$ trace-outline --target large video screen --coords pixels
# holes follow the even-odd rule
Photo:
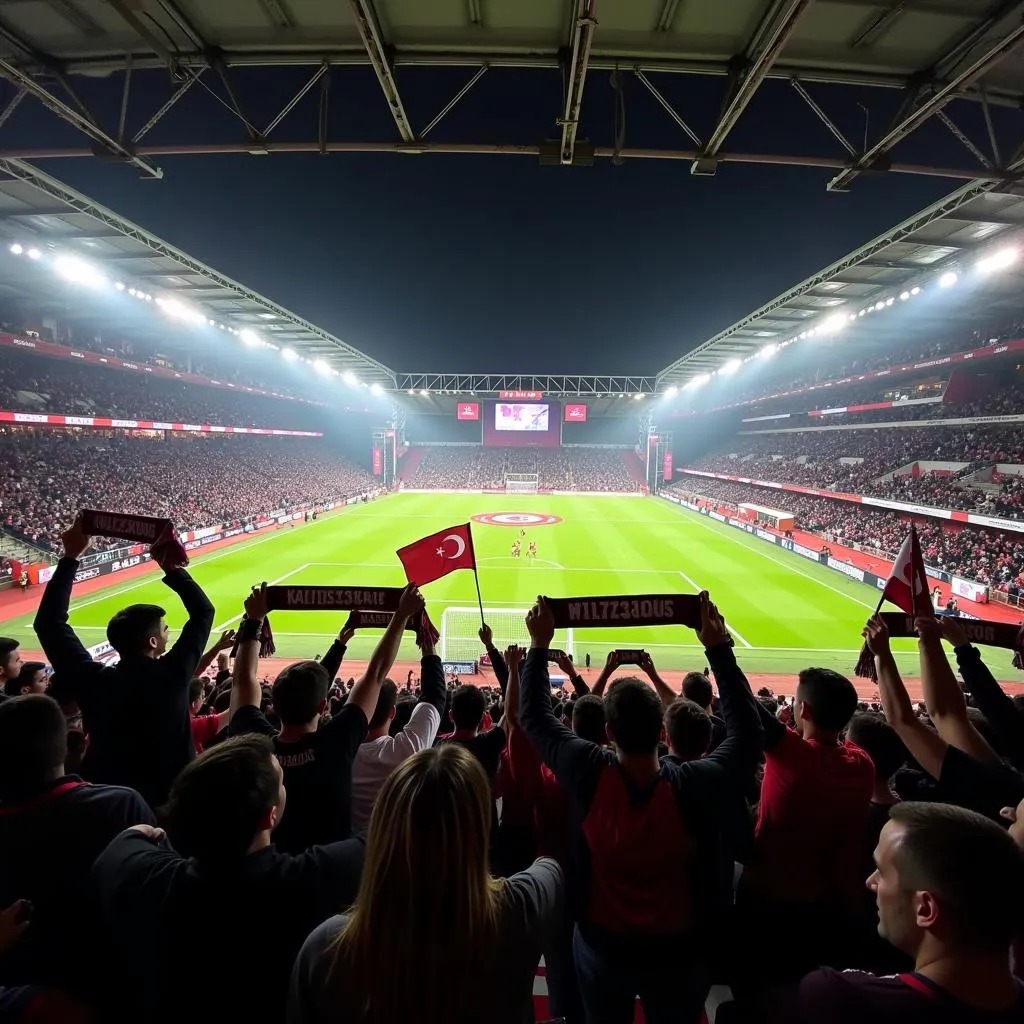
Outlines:
[[[497,402],[495,406],[495,430],[505,432],[529,432],[546,433],[549,429],[549,404]]]

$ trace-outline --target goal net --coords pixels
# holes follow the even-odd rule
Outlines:
[[[539,487],[539,473],[507,473],[505,479],[505,492],[511,494],[537,494]]]
[[[480,627],[480,613],[478,607],[448,607],[443,613],[441,625],[440,654],[442,661],[477,661],[484,653],[478,634]],[[525,622],[525,616],[528,609],[524,607],[515,609],[503,608],[499,609],[487,608],[485,612],[486,621],[492,630],[494,645],[501,651],[513,643],[529,648],[530,639]],[[573,629],[555,629],[552,647],[573,654]]]

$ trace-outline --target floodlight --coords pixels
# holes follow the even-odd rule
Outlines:
[[[737,358],[733,358],[719,368],[718,373],[722,375],[729,375],[736,372],[742,365],[742,360]]]
[[[54,269],[64,278],[73,283],[85,285],[92,287],[101,287],[107,284],[107,279],[97,268],[84,261],[72,256],[61,255],[54,262]],[[32,249],[28,253],[31,258]]]
[[[939,278],[939,286],[943,288],[947,288],[951,287],[957,283],[958,277],[957,273],[954,271],[948,271]]]
[[[245,327],[239,333],[239,339],[245,344],[253,347],[260,346],[262,343],[258,335],[251,328]]]
[[[775,354],[778,350],[778,346],[775,344],[768,344],[760,348],[759,355],[767,358]]]
[[[332,374],[332,369],[326,361],[322,359],[317,359],[312,364],[315,371],[319,374],[326,376]]]
[[[910,291],[902,291],[899,297],[901,301],[907,301],[910,297]]]
[[[355,374],[351,370],[347,370],[342,373],[342,378],[346,384],[353,387],[358,385],[359,381]]]
[[[380,383],[375,382],[370,385],[370,389],[371,393],[378,396],[383,394],[384,390]]]
[[[428,396],[429,394],[429,390],[425,389],[421,389],[419,393],[423,396]]]
[[[987,273],[1006,268],[1014,263],[1019,257],[1019,252],[1014,248],[1004,248],[978,261],[976,267],[980,273]]]
[[[28,249],[27,254],[30,259],[35,260],[39,260],[42,255],[41,251],[37,248],[32,248]]]
[[[665,395],[670,398],[676,396],[678,392],[677,386],[673,385],[666,389]]]
[[[10,252],[15,255],[21,255],[24,251],[22,245],[18,243],[12,243],[9,248]]]
[[[292,362],[297,361],[299,358],[298,354],[293,348],[284,348],[282,351],[282,355],[287,361]]]

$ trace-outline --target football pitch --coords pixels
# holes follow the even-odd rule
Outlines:
[[[522,616],[537,594],[565,597],[710,591],[732,630],[741,664],[752,673],[794,673],[813,663],[850,674],[859,648],[861,627],[878,600],[874,590],[731,528],[655,498],[433,494],[395,494],[367,504],[354,505],[313,522],[262,535],[234,546],[195,555],[190,569],[216,606],[216,629],[237,625],[248,588],[259,581],[317,585],[402,585],[405,579],[394,550],[423,536],[482,515],[499,522],[472,522],[484,608],[511,610],[493,619],[498,646],[526,637]],[[570,650],[580,665],[588,652],[595,666],[614,648],[645,648],[664,670],[703,670],[704,660],[694,633],[683,627],[577,629]],[[72,599],[71,622],[86,644],[99,643],[111,616],[128,603],[149,602],[164,605],[172,632],[183,623],[183,609],[154,572]],[[462,570],[422,588],[432,620],[441,628],[446,607],[468,609],[448,616],[447,659],[464,660],[478,655],[476,597],[472,573]],[[323,654],[343,623],[336,614],[313,612],[277,612],[271,616],[279,658],[310,658]],[[2,631],[31,649],[37,646],[29,615],[3,623]],[[919,675],[914,640],[894,641],[901,669],[909,676]],[[356,661],[367,658],[381,632],[375,629],[356,636],[347,655]],[[536,561],[509,556],[521,528],[537,546]],[[417,654],[411,632],[403,644],[400,660],[415,660]]]

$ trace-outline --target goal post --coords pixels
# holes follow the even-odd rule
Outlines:
[[[484,653],[478,634],[480,627],[480,613],[478,607],[449,607],[444,610],[441,625],[440,657],[443,662],[466,662],[479,660]],[[513,643],[529,648],[530,638],[524,621],[528,607],[518,608],[485,608],[485,618],[492,631],[494,644],[500,652]],[[555,629],[552,648],[563,650],[570,654],[575,654],[573,647],[574,637],[572,628]]]
[[[505,493],[510,494],[539,494],[539,473],[506,473],[505,482]]]

